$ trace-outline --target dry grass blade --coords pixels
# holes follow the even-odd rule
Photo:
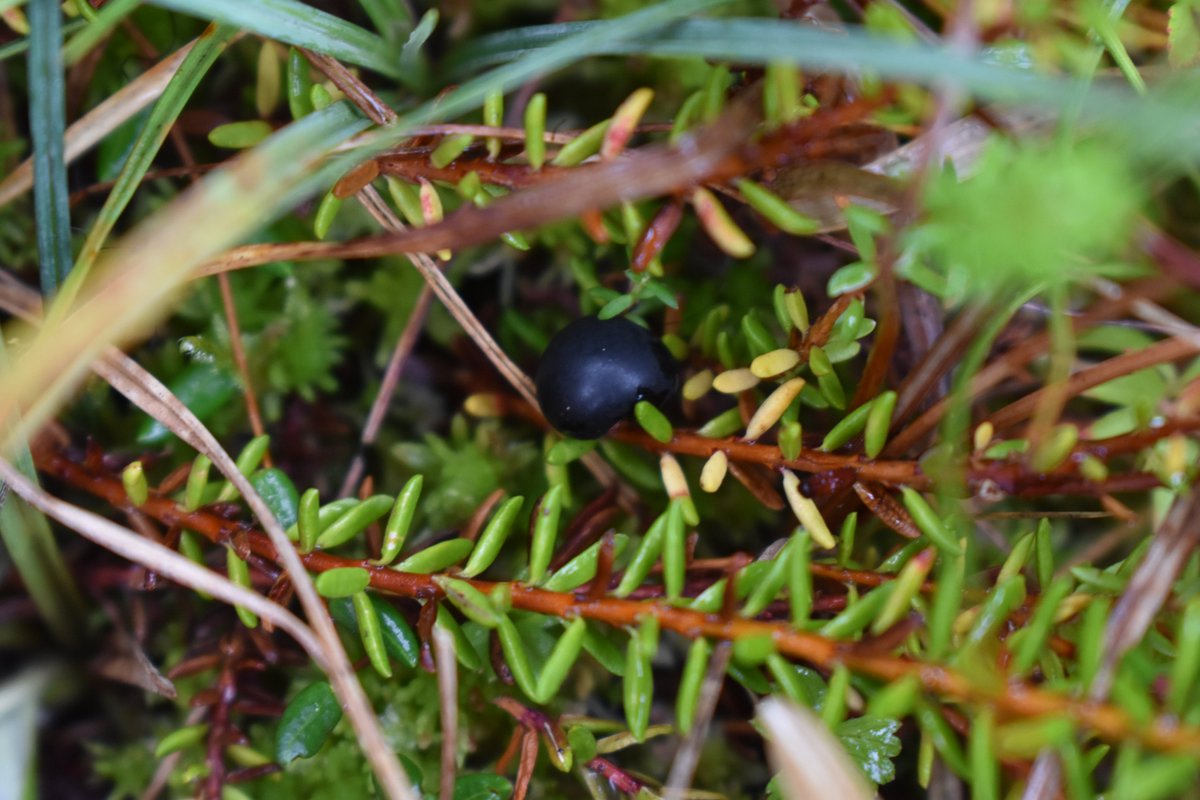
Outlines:
[[[104,377],[148,413],[208,457],[212,462],[240,492],[255,515],[262,522],[322,647],[321,663],[344,706],[365,753],[390,798],[408,798],[413,796],[411,785],[385,739],[370,704],[357,679],[328,613],[298,555],[280,524],[251,483],[240,471],[233,459],[202,424],[164,385],[134,362],[122,355],[113,372]]]
[[[533,382],[503,351],[466,305],[444,274],[427,254],[440,248],[421,248],[420,252],[412,252],[410,261],[417,269],[435,294],[455,319],[495,365],[514,388],[530,403],[536,403]],[[371,215],[386,229],[401,237],[429,229],[406,229],[374,188],[369,186],[359,193],[360,200]]]
[[[204,425],[162,383],[123,353],[110,346],[93,364],[94,371],[135,404],[209,459],[238,489],[254,513],[262,523],[315,631],[321,654],[318,663],[327,673],[388,796],[394,798],[412,798],[411,785],[386,741],[324,606],[303,564],[283,529],[257,491]],[[23,301],[8,303],[32,317],[36,312],[36,296],[27,290]],[[21,294],[8,284],[5,293],[8,299]]]
[[[1194,354],[1199,351],[1196,343],[1191,340],[1173,337],[1148,346],[1142,349],[1124,353],[1073,374],[1066,383],[1064,391],[1068,396],[1075,396],[1089,389],[1121,376],[1149,367],[1171,362]],[[997,431],[1002,431],[1032,415],[1050,388],[1043,387],[1002,408],[990,416],[989,420]]]
[[[421,274],[428,286],[472,340],[510,384],[531,406],[537,408],[536,391],[533,382],[503,350],[462,299],[448,279],[426,251],[409,253],[409,260]],[[367,186],[356,195],[361,203],[382,227],[399,235],[428,229],[408,230],[399,220],[373,186]],[[620,485],[613,469],[597,453],[587,453],[580,460],[603,486]]]
[[[106,345],[136,336],[164,308],[193,266],[261,223],[265,216],[285,205],[300,184],[311,180],[322,163],[322,153],[366,126],[351,110],[341,103],[304,118],[206,178],[129,235],[96,268],[76,307],[61,318],[61,323],[41,332],[2,380],[14,390],[0,394],[0,420],[14,419],[18,409],[26,409],[23,427],[14,429],[14,435],[26,435],[44,423]]]
[[[719,645],[715,650],[702,684],[693,727],[677,753],[666,783],[664,795],[665,800],[684,800],[690,787],[718,700],[732,653],[732,646],[726,642]]]
[[[345,476],[338,493],[338,497],[349,497],[361,479],[364,469],[364,458],[362,449],[374,443],[384,419],[387,409],[399,383],[400,374],[424,324],[431,297],[430,287],[426,283],[419,295],[403,331],[394,348],[360,436],[360,448]]]
[[[1177,499],[1166,516],[1144,558],[1134,572],[1123,594],[1112,610],[1105,632],[1104,654],[1089,693],[1092,698],[1100,700],[1107,696],[1118,664],[1126,652],[1143,638],[1172,590],[1176,578],[1200,541],[1200,493],[1194,491]]]
[[[321,665],[325,664],[324,649],[308,627],[292,613],[261,595],[240,586],[217,573],[200,566],[174,551],[147,539],[104,518],[49,495],[19,473],[13,464],[0,457],[0,477],[18,496],[48,516],[104,548],[132,562],[146,567],[167,578],[200,592],[204,592],[229,604],[243,606],[287,632]]]
[[[435,625],[433,632],[442,729],[441,767],[439,800],[451,800],[454,795],[458,737],[458,679],[454,637],[449,631]]]
[[[782,773],[784,796],[796,800],[821,797],[838,798],[842,800],[867,800],[873,795],[846,753],[821,720],[810,711],[788,701],[769,697],[758,705],[759,716],[769,735],[769,750],[773,765]]]
[[[303,50],[305,57],[316,67],[326,74],[342,92],[374,122],[379,125],[390,125],[398,119],[396,112],[378,98],[360,79],[333,57],[308,50]]]
[[[1111,690],[1117,667],[1123,656],[1145,636],[1167,599],[1181,570],[1200,541],[1200,496],[1194,491],[1185,496],[1178,498],[1165,518],[1144,558],[1134,572],[1123,594],[1112,610],[1104,635],[1103,656],[1088,693],[1092,700],[1103,701]],[[1062,772],[1057,753],[1052,749],[1046,749],[1036,758],[1022,800],[1047,800],[1061,795]]]
[[[122,124],[155,101],[162,93],[195,42],[186,45],[154,66],[106,99],[67,128],[64,141],[64,158],[68,164],[97,144]],[[33,160],[26,160],[0,183],[0,206],[5,205],[31,188],[33,184]]]
[[[271,245],[250,245],[237,248],[201,268],[197,274],[206,275],[281,260],[328,258],[370,258],[397,253],[425,253],[489,243],[506,232],[526,229],[628,201],[668,194],[679,188],[741,172],[748,166],[736,155],[743,143],[739,131],[741,116],[735,113],[721,122],[685,140],[677,147],[649,147],[605,163],[586,165],[566,171],[557,179],[543,181],[528,189],[498,198],[485,208],[464,207],[439,224],[341,243],[300,242]]]
[[[1028,777],[1025,790],[1021,796],[1023,800],[1052,800],[1061,796],[1061,769],[1057,754],[1052,751],[1045,751],[1036,759]]]

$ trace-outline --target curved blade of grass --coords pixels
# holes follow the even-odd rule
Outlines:
[[[948,46],[934,46],[885,38],[854,29],[832,33],[786,19],[682,19],[651,35],[613,39],[604,38],[602,23],[571,23],[525,28],[478,39],[447,60],[444,68],[451,81],[493,64],[516,60],[519,64],[569,41],[588,47],[587,55],[650,55],[664,57],[699,57],[743,63],[787,62],[809,69],[841,72],[865,69],[875,70],[890,80],[910,80],[925,83],[949,81],[983,99],[998,102],[1025,102],[1057,111],[1079,93],[1078,81],[1050,77],[989,62],[986,58],[965,55]],[[1193,133],[1200,120],[1195,101],[1196,88],[1182,84],[1143,98],[1121,87],[1102,85],[1090,87],[1084,115],[1131,135],[1131,144],[1141,152],[1176,159],[1200,155],[1200,145]]]
[[[63,45],[62,56],[66,65],[70,66],[76,63],[103,39],[115,27],[140,4],[142,0],[110,0],[98,12],[95,20],[89,22]]]
[[[374,70],[393,79],[401,78],[400,61],[395,49],[379,36],[353,24],[311,6],[291,0],[256,0],[250,3],[243,0],[150,0],[154,4],[165,8],[247,29],[262,36],[318,52]]]
[[[133,337],[167,307],[167,302],[195,264],[252,232],[294,202],[299,191],[317,181],[331,179],[327,168],[322,169],[323,154],[369,125],[343,101],[287,127],[180,195],[168,208],[125,238],[119,247],[105,254],[71,316],[59,325],[46,326],[8,374],[17,390],[0,394],[0,420],[12,420],[20,398],[31,402],[24,424],[32,429],[42,424],[104,345]]]
[[[604,48],[641,37],[647,37],[673,22],[709,9],[728,4],[732,0],[668,0],[668,1],[616,19],[574,27],[570,35],[563,36],[541,48],[506,59],[511,62],[467,82],[434,103],[428,103],[406,115],[401,125],[389,127],[374,134],[355,153],[356,159],[364,158],[393,146],[404,138],[412,127],[429,123],[437,119],[451,118],[481,106],[488,94],[494,91],[506,92],[537,76],[554,71],[594,54],[605,52]]]
[[[425,87],[429,79],[429,66],[428,59],[423,49],[439,20],[437,9],[429,9],[413,30],[401,48],[400,55],[400,65],[405,84],[411,88],[418,89]]]
[[[958,85],[977,91],[1020,90],[1023,84],[1042,85],[1052,82],[1030,71],[1004,67],[962,54],[948,46],[933,46],[878,36],[852,26],[835,33],[791,20],[756,18],[698,19],[677,20],[650,36],[627,37],[620,40],[592,39],[585,34],[598,31],[607,23],[585,22],[532,26],[479,38],[449,56],[444,66],[449,80],[458,79],[484,68],[528,57],[567,39],[580,38],[594,45],[591,55],[649,55],[684,57],[698,56],[744,63],[779,61],[828,70],[870,69],[879,71],[889,79],[923,81],[952,78]],[[964,74],[946,72],[951,68],[967,70]],[[1064,80],[1059,87],[1072,85]]]
[[[461,48],[451,51],[443,65],[449,78],[463,78],[483,69],[523,58],[567,38],[573,37],[605,25],[603,21],[584,21],[531,26],[503,31],[476,38]]]
[[[360,0],[360,4],[381,36],[394,45],[398,44],[411,33],[415,23],[412,13],[405,3],[400,0]]]
[[[201,80],[224,49],[239,32],[234,27],[213,25],[199,37],[168,84],[161,97],[155,105],[133,144],[118,176],[82,247],[71,275],[59,298],[56,307],[67,307],[90,271],[121,214],[128,204],[179,115]]]
[[[158,98],[194,43],[187,44],[155,65],[75,121],[66,132],[64,157],[69,164],[122,124]],[[33,158],[21,164],[0,182],[0,207],[27,191],[33,185]]]
[[[1123,16],[1129,5],[1129,0],[1109,0],[1101,4],[1098,4],[1090,9],[1094,34],[1108,52],[1122,74],[1136,91],[1143,94],[1148,90],[1145,81],[1139,73],[1117,31],[1117,25]]]
[[[65,278],[71,266],[70,221],[63,145],[65,126],[64,78],[59,43],[61,39],[61,14],[57,0],[31,0],[28,7],[31,32],[28,59],[30,126],[33,144],[35,210],[40,268],[41,290],[44,296],[50,295]]]
[[[4,385],[15,387],[15,391],[0,393],[0,420],[10,419],[23,402],[28,409],[23,426],[27,431],[45,422],[104,345],[131,339],[165,310],[165,301],[191,274],[194,267],[245,236],[352,165],[404,138],[412,127],[478,107],[488,93],[574,62],[607,41],[641,35],[689,14],[721,4],[729,0],[673,0],[606,23],[468,82],[436,103],[427,103],[398,123],[365,138],[364,145],[333,160],[324,157],[369,125],[342,103],[301,119],[210,175],[124,239],[120,247],[106,254],[69,318],[43,329],[21,360],[4,377]],[[279,0],[255,8],[275,8]]]

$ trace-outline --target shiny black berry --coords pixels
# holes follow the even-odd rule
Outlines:
[[[544,352],[536,377],[538,397],[543,414],[555,429],[575,439],[595,439],[601,437],[615,424],[630,415],[638,401],[645,400],[657,405],[666,401],[677,388],[680,366],[661,343],[643,328],[623,318],[601,320],[595,317],[587,317],[572,322],[556,334]]]

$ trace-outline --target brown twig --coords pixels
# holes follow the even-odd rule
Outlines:
[[[730,180],[787,158],[824,156],[830,147],[829,132],[856,121],[881,104],[881,98],[844,105],[780,129],[760,141],[746,144],[740,116],[734,115],[679,147],[650,146],[609,161],[570,168],[557,180],[549,180],[496,200],[485,208],[464,207],[436,225],[341,243],[312,242],[248,245],[233,250],[199,270],[198,275],[245,268],[275,261],[326,258],[372,258],[395,253],[435,252],[486,243],[507,232],[526,229],[627,201],[670,194],[706,182]]]
[[[1172,338],[1155,343],[1142,349],[1123,353],[1073,375],[1067,380],[1064,391],[1070,396],[1075,396],[1098,385],[1138,370],[1174,361],[1194,354],[1200,350],[1197,344],[1183,339]],[[1042,388],[1027,395],[992,414],[988,419],[998,432],[1004,430],[1029,417],[1034,411],[1049,388]]]
[[[241,333],[239,320],[234,299],[230,278],[228,274],[217,275],[225,317],[229,330],[231,351],[235,365],[241,379],[243,397],[252,431],[256,437],[264,436],[265,430],[255,390],[254,390]],[[272,461],[269,451],[264,453],[263,462],[266,467],[272,467]]]
[[[1013,376],[1046,351],[1050,340],[1048,334],[1039,334],[1024,341],[989,364],[972,379],[968,391],[968,396],[973,398]],[[1125,287],[1125,291],[1121,296],[1100,301],[1083,314],[1072,318],[1073,330],[1077,333],[1087,328],[1126,313],[1139,298],[1160,299],[1176,291],[1177,285],[1168,280],[1156,280]],[[906,452],[923,439],[937,426],[949,407],[950,399],[946,397],[932,406],[906,427],[895,434],[884,450],[884,456],[892,457]],[[941,364],[938,375],[949,369],[955,359],[943,355],[936,355]],[[915,403],[919,396],[919,389],[914,385],[910,402]],[[905,415],[900,414],[902,403],[897,401],[896,419],[902,419]],[[935,358],[936,347],[925,360]],[[956,336],[955,340],[963,340],[963,336]]]
[[[726,451],[728,459],[760,464],[776,470],[785,469],[818,475],[847,469],[852,480],[871,481],[888,486],[909,486],[922,490],[932,485],[930,478],[924,474],[917,461],[871,461],[859,455],[844,455],[804,449],[795,459],[785,459],[778,447],[732,439],[712,439],[677,430],[671,442],[661,443],[643,432],[626,427],[614,430],[609,436],[636,445],[652,452],[669,452],[706,458],[718,450]],[[1048,474],[1033,472],[1020,463],[1003,461],[982,461],[968,464],[967,475],[969,485],[977,487],[987,481],[1004,492],[1029,497],[1059,494],[1068,495],[1098,496],[1107,493],[1145,489],[1160,485],[1159,479],[1150,473],[1131,473],[1113,476],[1103,481],[1089,481],[1067,470]],[[1067,464],[1061,469],[1069,470],[1073,465]]]
[[[677,753],[666,783],[664,797],[668,800],[683,800],[691,783],[700,755],[724,682],[732,652],[732,646],[728,643],[722,643],[716,648],[704,678],[691,731],[685,739]]]
[[[339,498],[348,496],[360,479],[365,466],[364,450],[374,443],[383,422],[387,409],[398,386],[402,370],[423,328],[432,295],[430,287],[426,284],[422,287],[412,311],[398,340],[390,358],[361,434],[359,448],[348,470],[338,494]]]
[[[836,640],[792,628],[789,624],[737,618],[722,618],[654,601],[633,601],[608,597],[593,599],[511,583],[512,607],[562,618],[584,617],[618,627],[633,626],[646,613],[657,617],[661,627],[690,637],[703,636],[724,642],[749,637],[769,637],[780,654],[828,669],[839,663],[865,675],[891,681],[910,675],[916,676],[926,690],[949,699],[992,704],[1003,716],[1034,717],[1050,714],[1065,715],[1107,739],[1134,738],[1149,747],[1167,751],[1200,754],[1200,730],[1164,718],[1140,724],[1121,709],[1111,705],[1087,703],[1018,682],[1010,682],[1000,688],[990,683],[982,685],[952,668],[884,654],[864,654]],[[275,549],[262,533],[246,530],[243,524],[199,511],[188,512],[167,498],[152,496],[142,507],[143,512],[169,525],[179,525],[220,543],[237,534],[250,551],[266,559],[275,559]],[[315,572],[351,566],[367,569],[373,588],[403,597],[430,599],[440,594],[433,576],[404,573],[319,551],[300,556],[306,568]],[[123,486],[117,479],[91,473],[58,453],[38,453],[38,467],[100,497],[118,508],[127,502]],[[477,580],[471,583],[488,593],[497,583]]]

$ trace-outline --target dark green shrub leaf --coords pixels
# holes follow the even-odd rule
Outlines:
[[[380,630],[385,648],[389,656],[411,668],[416,666],[419,658],[420,642],[404,615],[387,600],[371,594],[370,599],[379,618]],[[353,602],[349,596],[329,600],[329,609],[334,622],[346,632],[355,636],[361,635]]]
[[[167,384],[172,393],[203,422],[207,420],[233,396],[237,388],[236,380],[229,372],[206,363],[196,363],[186,368]],[[137,443],[144,445],[159,444],[166,441],[171,434],[158,420],[148,419],[138,430]]]
[[[272,468],[256,472],[249,480],[280,523],[286,529],[297,522],[299,497],[296,488],[290,478],[279,469]]]
[[[453,800],[505,800],[512,794],[512,784],[506,777],[490,773],[463,774],[456,779],[453,795]]]
[[[318,752],[342,716],[341,706],[328,683],[321,681],[304,688],[288,705],[280,721],[276,737],[276,760],[284,766],[297,758],[309,758]]]

